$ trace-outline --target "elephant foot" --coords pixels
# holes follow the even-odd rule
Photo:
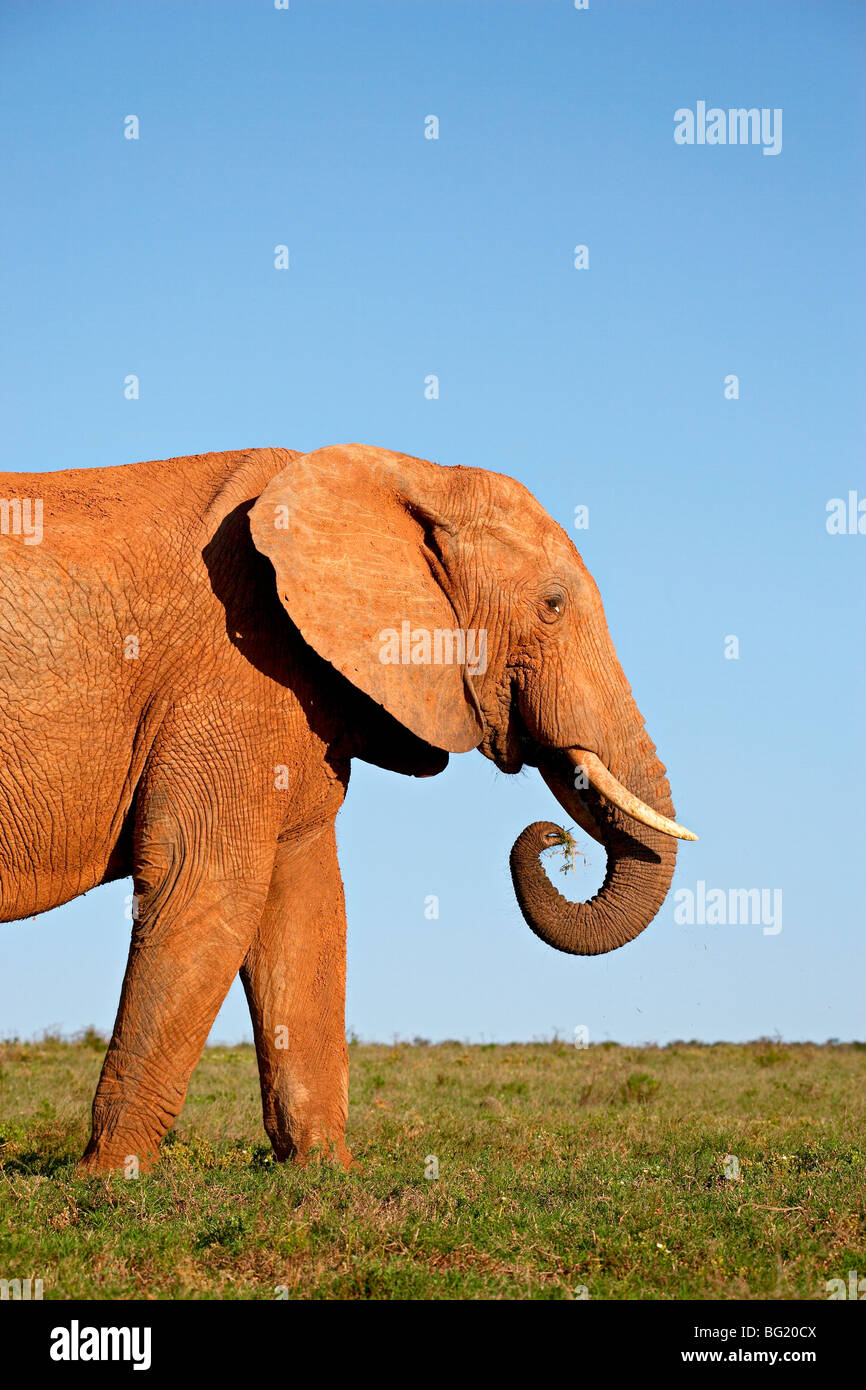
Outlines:
[[[346,1172],[360,1173],[364,1171],[363,1166],[356,1160],[348,1149],[339,1150],[332,1148],[327,1150],[318,1146],[304,1154],[296,1154],[292,1160],[295,1165],[301,1167],[308,1167],[313,1165],[320,1167],[324,1165],[339,1166]]]
[[[290,1162],[299,1167],[330,1165],[339,1165],[346,1171],[361,1172],[363,1167],[354,1158],[342,1139],[331,1139],[316,1137],[307,1142],[293,1143],[286,1145],[274,1146],[275,1155],[278,1162]]]
[[[104,1176],[117,1172],[128,1180],[134,1180],[150,1172],[158,1162],[158,1153],[151,1151],[142,1154],[134,1152],[130,1147],[121,1153],[117,1148],[102,1149],[91,1141],[76,1166],[76,1172],[82,1175]]]

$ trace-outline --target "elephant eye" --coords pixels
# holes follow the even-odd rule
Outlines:
[[[550,622],[554,621],[562,615],[567,600],[564,592],[556,590],[549,593],[544,596],[541,603],[541,615],[544,620]]]

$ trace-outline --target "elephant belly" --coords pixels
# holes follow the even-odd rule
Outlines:
[[[107,757],[105,745],[89,741],[75,748],[71,740],[63,740],[63,728],[54,727],[52,737],[20,747],[7,727],[0,730],[0,921],[15,920],[51,909],[103,882],[131,873],[131,814],[132,792],[127,789],[128,758],[121,768],[119,759]]]
[[[109,817],[104,825],[83,823],[80,810],[75,817],[55,821],[46,819],[37,807],[17,805],[4,788],[0,792],[0,837],[0,921],[10,921],[32,916],[58,906],[100,884],[131,874],[131,844],[127,847],[128,833],[123,826],[119,834],[114,831]],[[54,807],[62,815],[62,808]]]
[[[118,849],[147,749],[140,729],[134,683],[139,662],[125,661],[123,636],[133,624],[104,585],[89,583],[81,568],[58,562],[44,545],[25,550],[0,536],[0,920],[14,920],[53,908],[111,877],[117,877]]]

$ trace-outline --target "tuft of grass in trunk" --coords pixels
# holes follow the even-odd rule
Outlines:
[[[546,852],[552,852],[553,856],[560,855],[563,861],[559,867],[561,873],[574,872],[576,868],[575,859],[578,855],[585,860],[585,856],[578,850],[577,842],[572,832],[573,828],[558,828],[558,837],[552,840]]]

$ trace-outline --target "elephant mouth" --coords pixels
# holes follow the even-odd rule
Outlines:
[[[517,691],[512,689],[509,717],[502,727],[491,723],[487,737],[479,748],[490,757],[500,772],[511,775],[521,772],[525,766],[542,770],[547,767],[551,773],[556,772],[561,779],[571,781],[574,777],[574,768],[567,763],[569,749],[540,744],[529,732],[521,714]],[[609,753],[602,741],[588,735],[580,746],[607,767],[610,761]]]

